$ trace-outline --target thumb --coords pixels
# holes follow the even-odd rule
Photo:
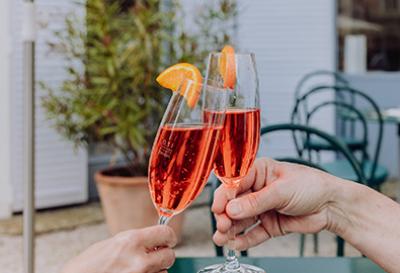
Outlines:
[[[238,220],[247,218],[257,216],[269,210],[278,209],[281,203],[282,203],[280,199],[276,189],[275,184],[270,184],[272,185],[266,187],[259,191],[247,194],[233,200],[232,200],[227,204],[226,211],[227,214],[230,218]]]

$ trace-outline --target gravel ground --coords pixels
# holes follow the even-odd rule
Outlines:
[[[72,257],[76,255],[93,243],[108,237],[105,224],[100,224],[80,227],[73,230],[56,232],[51,233],[38,236],[37,241],[36,272],[41,273],[52,273],[59,272],[63,264]],[[188,210],[184,229],[183,242],[177,247],[176,252],[177,256],[211,256],[215,255],[213,245],[211,241],[211,230],[207,208],[203,207]],[[2,236],[0,239],[0,272],[5,273],[22,273],[22,240],[20,236]],[[298,249],[299,235],[292,234],[285,237],[273,239],[251,250],[249,255],[256,256],[298,256]],[[335,237],[328,233],[324,232],[320,234],[320,245],[319,256],[335,256]],[[313,256],[312,249],[311,236],[308,236],[306,247],[306,256]],[[346,255],[353,256],[360,256],[358,252],[350,247],[346,247]]]

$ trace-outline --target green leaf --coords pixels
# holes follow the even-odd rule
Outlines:
[[[116,126],[112,127],[105,127],[100,129],[99,132],[100,135],[107,135],[112,134],[116,132],[117,132],[118,128],[119,127],[115,127]]]

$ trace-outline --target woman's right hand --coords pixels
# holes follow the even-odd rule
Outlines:
[[[300,165],[275,161],[270,159],[261,158],[256,160],[248,175],[242,179],[237,190],[237,198],[228,202],[231,190],[222,185],[216,190],[212,209],[217,219],[217,230],[214,236],[214,240],[217,245],[225,245],[229,240],[230,230],[234,230],[237,234],[242,232],[259,221],[257,225],[244,234],[237,236],[234,245],[237,250],[244,250],[259,244],[273,237],[293,232],[308,233],[314,233],[326,229],[333,231],[338,228],[338,223],[332,219],[332,210],[336,211],[335,196],[337,186],[342,180],[321,171]],[[232,228],[232,220],[235,220],[235,224]]]
[[[162,272],[166,273],[168,268],[171,267],[175,259],[175,255],[172,249],[176,244],[177,240],[174,231],[168,226],[163,226],[159,225],[141,229],[125,231],[109,239],[96,243],[68,263],[62,272],[65,273],[149,273]]]
[[[247,249],[271,238],[292,232],[307,233],[314,233],[326,229],[340,236],[363,254],[383,268],[385,272],[398,273],[400,266],[399,254],[400,250],[400,205],[389,198],[364,185],[341,179],[315,169],[300,165],[274,161],[269,159],[257,159],[249,173],[241,182],[238,191],[239,198],[228,201],[232,191],[222,185],[216,192],[212,209],[216,215],[217,223],[217,230],[214,236],[214,241],[219,245],[223,245],[228,242],[228,235],[232,229],[238,234],[260,221],[246,233],[237,236],[232,246],[239,250]],[[234,219],[234,227],[231,226]]]

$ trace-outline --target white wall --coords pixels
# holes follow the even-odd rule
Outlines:
[[[289,122],[291,111],[294,105],[294,89],[296,84],[304,74],[319,69],[335,70],[336,64],[336,28],[335,23],[336,11],[335,0],[309,0],[305,1],[293,0],[238,0],[239,14],[237,21],[238,28],[234,39],[239,51],[255,53],[260,82],[261,107],[262,115],[262,125]],[[288,156],[294,152],[293,142],[289,134],[263,139],[259,154],[272,157],[282,155]],[[329,132],[334,133],[334,109],[322,112],[312,125]],[[194,1],[190,0],[182,0],[186,13],[194,16],[186,18],[188,20],[195,16],[200,4],[207,2],[207,0]],[[323,78],[325,84],[333,79]],[[319,99],[328,99],[325,95]],[[190,27],[190,22],[185,23]]]
[[[0,45],[0,123],[0,199],[0,218],[8,217],[12,212],[11,208],[12,202],[11,174],[10,159],[11,154],[10,143],[10,130],[9,130],[11,121],[10,104],[10,74],[11,42],[8,38],[10,34],[10,9],[9,5],[10,1],[0,1],[0,37],[2,37]]]
[[[334,70],[336,62],[335,51],[336,38],[335,33],[335,0],[310,0],[306,1],[290,0],[254,0],[250,1],[239,0],[238,35],[237,39],[240,50],[254,52],[256,56],[258,71],[260,78],[260,87],[262,119],[263,125],[285,122],[289,121],[291,110],[294,104],[294,89],[297,82],[304,74],[317,69],[323,69]],[[287,155],[293,151],[291,138],[287,135],[284,137],[272,138],[268,144],[267,150],[260,149],[261,154],[270,156],[281,155]],[[334,133],[334,118],[333,111],[328,111],[318,117],[318,120],[313,125],[330,132]]]
[[[40,105],[43,94],[37,86],[36,101],[36,180],[37,184],[36,191],[36,203],[38,208],[42,208],[77,203],[86,201],[88,193],[87,178],[87,158],[86,151],[80,150],[75,151],[72,144],[66,141],[53,129],[47,120],[44,112]],[[23,93],[22,86],[23,80],[22,69],[23,61],[21,34],[21,10],[22,0],[7,0],[11,5],[12,50],[11,71],[11,128],[11,178],[13,190],[13,210],[21,210],[23,202],[23,175],[22,171],[23,155],[23,128],[24,124],[23,115]],[[84,9],[75,5],[73,0],[36,0],[37,20],[45,27],[38,30],[36,49],[36,71],[37,81],[44,81],[54,86],[59,85],[66,76],[64,69],[65,61],[59,56],[50,53],[47,45],[48,41],[54,40],[53,31],[62,29],[65,16],[71,12],[77,12],[84,16]],[[47,19],[48,25],[43,24]]]
[[[400,106],[400,94],[399,90],[400,82],[400,72],[369,72],[364,74],[347,74],[346,77],[354,88],[360,90],[370,96],[378,105],[382,109],[386,109]],[[396,123],[385,123],[381,150],[379,159],[379,163],[388,168],[390,177],[396,178],[400,178],[400,139],[397,131],[398,128]],[[378,128],[377,124],[374,122],[369,122],[368,127],[369,149],[370,155],[373,155],[377,138]]]

